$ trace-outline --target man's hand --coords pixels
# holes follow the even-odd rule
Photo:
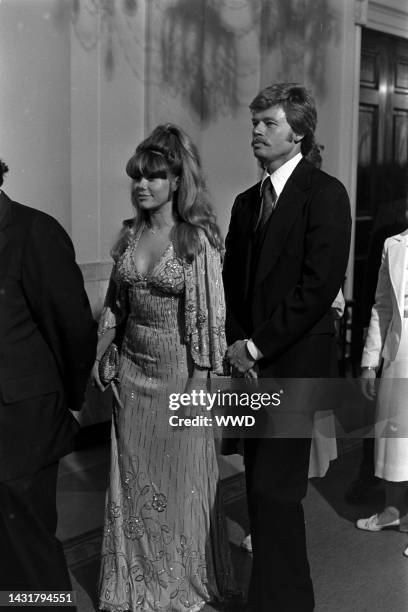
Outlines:
[[[227,350],[227,357],[232,367],[239,371],[242,375],[255,365],[255,361],[249,358],[248,353],[246,347],[246,340],[236,340]]]
[[[375,370],[371,370],[363,369],[360,376],[360,387],[361,391],[365,398],[371,401],[375,400],[376,394],[376,374]]]

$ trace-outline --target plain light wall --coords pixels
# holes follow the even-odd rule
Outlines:
[[[124,171],[127,160],[145,134],[145,5],[140,1],[135,17],[122,22],[121,27],[131,29],[131,45],[125,58],[120,38],[113,36],[112,45],[115,61],[114,68],[109,75],[106,66],[107,25],[100,17],[82,21],[88,1],[82,1],[81,23],[73,27],[70,1],[65,0],[1,0],[0,5],[0,156],[8,163],[10,170],[5,179],[4,190],[16,200],[52,214],[61,222],[73,239],[78,263],[108,261],[110,249],[123,219],[132,215],[129,192],[129,180]],[[124,16],[117,10],[116,27]]]
[[[130,199],[130,180],[125,173],[126,162],[145,133],[145,8],[143,2],[137,4],[137,12],[126,20],[119,9],[113,14],[111,22],[104,20],[101,14],[86,23],[86,13],[80,15],[77,25],[71,29],[71,77],[72,95],[71,114],[72,136],[71,140],[72,156],[72,217],[73,237],[79,261],[84,262],[102,262],[110,260],[110,250],[123,220],[133,215]],[[113,34],[109,35],[106,28],[113,27]],[[125,49],[123,44],[128,44],[129,48]],[[126,41],[121,40],[126,35]]]
[[[4,181],[4,189],[11,198],[54,215],[67,230],[71,231],[71,187],[70,166],[71,160],[70,137],[70,43],[69,28],[57,28],[53,18],[56,11],[64,0],[2,0],[0,8],[0,155],[11,168]]]

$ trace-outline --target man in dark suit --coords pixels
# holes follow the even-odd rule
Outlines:
[[[61,544],[55,537],[57,519],[56,506],[56,483],[59,458],[71,451],[78,425],[68,409],[79,410],[83,402],[86,382],[95,358],[96,342],[96,325],[92,316],[81,273],[77,265],[71,240],[56,220],[44,213],[12,201],[0,190],[0,590],[71,590],[71,584]],[[0,160],[0,187],[8,166]]]
[[[332,375],[334,328],[330,307],[343,282],[349,251],[351,221],[348,195],[338,180],[315,168],[303,158],[313,146],[316,115],[314,101],[302,86],[283,83],[268,87],[259,93],[251,104],[254,154],[264,169],[263,180],[235,198],[226,244],[224,277],[227,305],[227,323],[228,357],[233,368],[242,374],[253,377],[281,379],[290,378],[310,379]],[[245,440],[244,452],[253,553],[253,564],[249,593],[249,605],[252,612],[288,611],[305,612],[314,609],[314,597],[306,551],[303,508],[301,502],[306,493],[311,439],[306,432],[304,437],[280,437]]]

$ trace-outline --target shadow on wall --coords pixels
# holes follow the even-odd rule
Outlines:
[[[338,15],[328,0],[259,0],[260,7],[259,15],[254,14],[254,19],[260,21],[260,30],[261,58],[275,50],[281,50],[281,65],[278,78],[286,81],[295,80],[301,65],[301,71],[312,90],[314,95],[324,99],[328,89],[326,64],[328,46],[339,41]],[[271,72],[276,75],[276,68],[272,67]]]
[[[161,76],[164,83],[176,94],[181,96],[204,122],[226,111],[235,112],[239,104],[237,93],[237,72],[238,62],[236,33],[223,20],[221,14],[222,2],[214,2],[199,0],[180,0],[173,5],[168,7],[165,12],[161,37]]]
[[[257,63],[259,55],[264,63],[264,80],[299,80],[299,75],[306,80],[316,96],[324,99],[328,87],[326,63],[328,46],[339,39],[338,14],[329,0],[186,0],[149,0],[149,29],[151,40],[141,42],[136,25],[140,16],[140,0],[60,0],[56,6],[54,20],[57,26],[70,21],[76,37],[85,51],[90,51],[101,45],[104,70],[107,79],[113,79],[118,62],[117,54],[122,54],[137,78],[147,83],[165,86],[170,95],[178,97],[205,122],[228,113],[234,113],[240,106],[238,84],[245,71],[243,64],[251,65],[251,55]],[[258,47],[247,51],[247,58],[240,44],[243,38],[254,31],[260,34],[254,38]],[[140,61],[140,51],[143,47],[150,57],[151,74],[141,74],[145,64]],[[239,12],[246,18],[246,23],[235,26],[227,16]],[[267,58],[274,51],[279,67]],[[258,70],[256,64],[246,71]]]
[[[274,51],[281,51],[280,69],[275,65],[270,67],[271,79],[298,80],[299,72],[305,76],[315,95],[324,98],[328,88],[326,64],[328,46],[339,39],[337,13],[327,0],[244,0],[239,4],[242,10],[246,9],[250,18],[247,27],[235,29],[225,21],[224,14],[232,6],[230,0],[178,0],[164,11],[161,41],[162,80],[174,94],[178,94],[205,121],[226,113],[235,112],[240,105],[238,93],[238,80],[242,74],[238,46],[240,39],[254,29],[259,32],[259,52],[261,60]]]
[[[138,10],[141,0],[57,0],[54,12],[54,23],[58,29],[70,24],[74,33],[82,48],[87,52],[94,50],[100,45],[104,71],[106,78],[112,81],[118,61],[118,54],[122,55],[130,67],[134,75],[139,79],[143,78],[140,68],[139,53],[144,44],[136,34],[135,24],[138,17]]]

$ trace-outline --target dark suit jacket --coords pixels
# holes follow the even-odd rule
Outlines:
[[[332,334],[334,330],[330,307],[344,279],[349,253],[351,222],[349,201],[345,188],[338,180],[319,170],[303,159],[296,167],[286,184],[270,220],[258,258],[254,265],[254,231],[260,208],[260,183],[237,196],[233,207],[226,245],[224,268],[224,282],[227,306],[227,319],[226,326],[228,345],[241,338],[251,338],[264,356],[259,365],[262,376],[275,376],[277,366],[280,376],[297,376],[296,360],[305,360],[305,346],[309,354],[307,358],[317,366],[308,376],[320,376],[318,361],[329,358],[312,354],[309,335]]]
[[[83,402],[86,383],[95,357],[96,343],[96,325],[92,316],[81,273],[75,262],[74,250],[70,239],[58,222],[47,214],[12,201],[2,192],[0,198],[0,480],[15,478],[33,472],[57,459],[72,449],[73,436],[78,426],[68,409],[79,410]]]

